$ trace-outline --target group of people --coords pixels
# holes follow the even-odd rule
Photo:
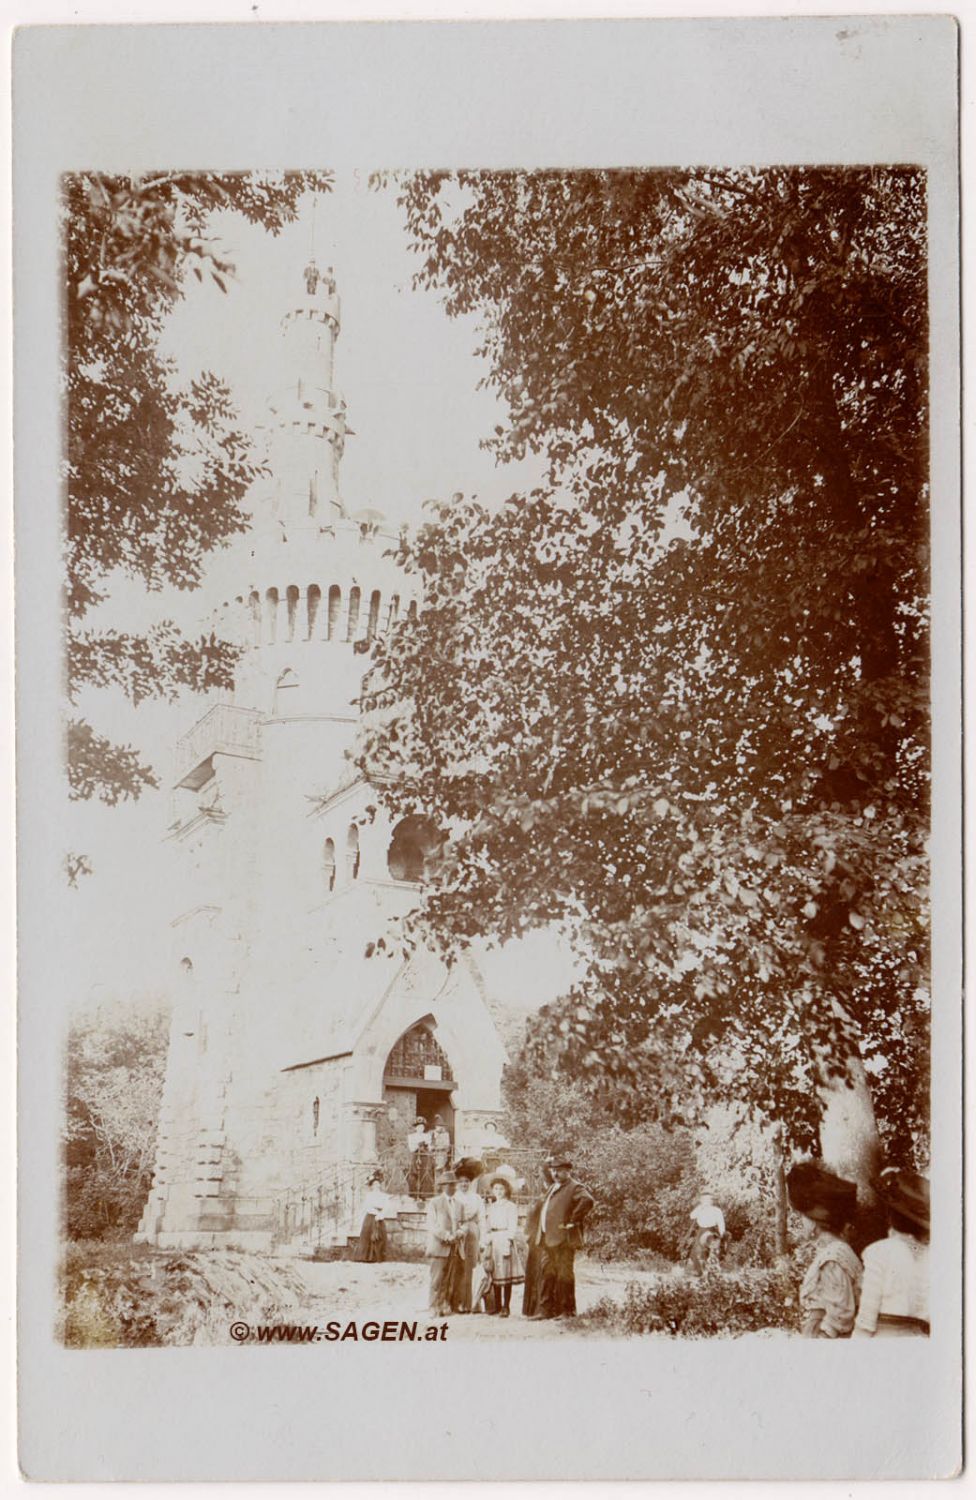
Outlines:
[[[787,1175],[787,1191],[792,1208],[804,1218],[815,1249],[800,1289],[801,1331],[807,1337],[826,1338],[928,1335],[929,1329],[928,1283],[929,1183],[919,1174],[906,1169],[888,1168],[881,1174],[877,1193],[887,1213],[888,1235],[867,1245],[859,1258],[848,1239],[858,1205],[856,1184],[837,1176],[813,1161],[796,1164]]]
[[[408,1188],[415,1197],[426,1197],[434,1188],[437,1174],[448,1168],[451,1159],[452,1149],[451,1136],[440,1114],[435,1114],[429,1126],[424,1116],[417,1116],[413,1127],[407,1136],[407,1144],[410,1155],[410,1164],[408,1174]]]
[[[491,1316],[510,1317],[513,1286],[523,1285],[522,1315],[534,1319],[569,1317],[575,1314],[575,1252],[582,1242],[582,1227],[594,1205],[593,1197],[572,1175],[572,1162],[558,1152],[546,1162],[547,1188],[529,1210],[524,1234],[520,1228],[517,1205],[514,1200],[515,1172],[503,1166],[487,1179],[488,1201],[482,1197],[473,1178],[446,1169],[437,1176],[437,1192],[427,1205],[427,1257],[430,1263],[430,1311],[437,1316],[484,1311]]]

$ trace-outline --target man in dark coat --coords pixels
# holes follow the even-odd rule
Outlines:
[[[572,1164],[566,1155],[555,1153],[548,1163],[554,1181],[540,1203],[535,1239],[542,1252],[542,1273],[539,1310],[529,1316],[537,1318],[569,1317],[576,1314],[574,1253],[582,1243],[582,1226],[595,1205],[593,1197],[572,1175]]]

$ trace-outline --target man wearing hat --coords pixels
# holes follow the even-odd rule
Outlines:
[[[430,1309],[435,1315],[444,1316],[454,1311],[461,1269],[463,1265],[461,1245],[463,1230],[455,1196],[457,1178],[453,1171],[443,1170],[437,1174],[436,1183],[439,1192],[428,1201],[426,1213],[427,1246],[426,1255],[430,1262]]]
[[[887,1209],[889,1224],[888,1237],[870,1244],[863,1251],[864,1273],[861,1294],[854,1330],[854,1336],[880,1337],[926,1336],[929,1332],[929,1280],[928,1257],[929,1219],[929,1182],[919,1174],[907,1169],[888,1168],[883,1171],[877,1186],[878,1195]]]
[[[536,1240],[542,1251],[541,1285],[538,1310],[528,1315],[532,1318],[574,1317],[576,1311],[575,1288],[575,1252],[582,1242],[582,1226],[594,1206],[594,1198],[572,1175],[572,1162],[565,1153],[554,1152],[546,1163],[554,1181],[540,1202]]]

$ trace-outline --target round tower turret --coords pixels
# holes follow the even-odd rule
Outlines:
[[[342,506],[339,499],[338,472],[346,435],[346,403],[334,385],[334,353],[340,325],[340,304],[331,267],[321,272],[313,260],[306,267],[292,302],[282,320],[284,364],[289,373],[288,383],[269,402],[276,483],[272,510],[287,526],[320,516],[329,516]]]

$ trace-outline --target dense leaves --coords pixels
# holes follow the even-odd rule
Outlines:
[[[66,1085],[65,1168],[65,1230],[70,1239],[92,1239],[133,1234],[151,1182],[168,1037],[168,1017],[158,1009],[141,1014],[93,1013],[75,1018],[68,1036]]]
[[[64,305],[66,420],[66,600],[69,640],[69,697],[86,685],[119,685],[135,703],[148,695],[231,683],[235,654],[227,643],[183,640],[172,622],[162,620],[148,635],[80,628],[80,621],[109,594],[110,576],[117,570],[142,582],[148,591],[197,586],[208,553],[248,525],[240,503],[260,468],[247,435],[235,426],[236,415],[227,387],[210,371],[185,379],[156,350],[164,318],[182,294],[187,275],[210,279],[225,292],[234,268],[216,255],[205,230],[213,213],[230,210],[275,234],[296,216],[300,197],[307,189],[328,190],[332,179],[321,174],[230,175],[165,173],[138,178],[79,172],[63,178]],[[72,796],[98,795],[111,804],[154,783],[152,772],[133,755],[90,731],[68,736]]]
[[[748,171],[420,174],[401,183],[400,199],[421,265],[417,281],[442,295],[448,314],[479,317],[486,377],[510,412],[487,442],[502,462],[532,449],[547,458],[546,482],[493,512],[459,495],[400,545],[400,562],[422,581],[425,609],[376,648],[360,764],[383,779],[389,809],[427,815],[456,834],[435,868],[414,925],[449,947],[554,924],[586,961],[586,979],[535,1026],[535,1059],[608,1087],[624,1117],[695,1118],[712,1098],[745,1098],[761,1115],[786,1121],[793,1145],[814,1148],[831,1092],[853,1085],[870,1117],[864,1068],[889,1147],[907,1154],[924,1135],[926,1085],[928,661],[925,195],[922,175],[906,168]]]

